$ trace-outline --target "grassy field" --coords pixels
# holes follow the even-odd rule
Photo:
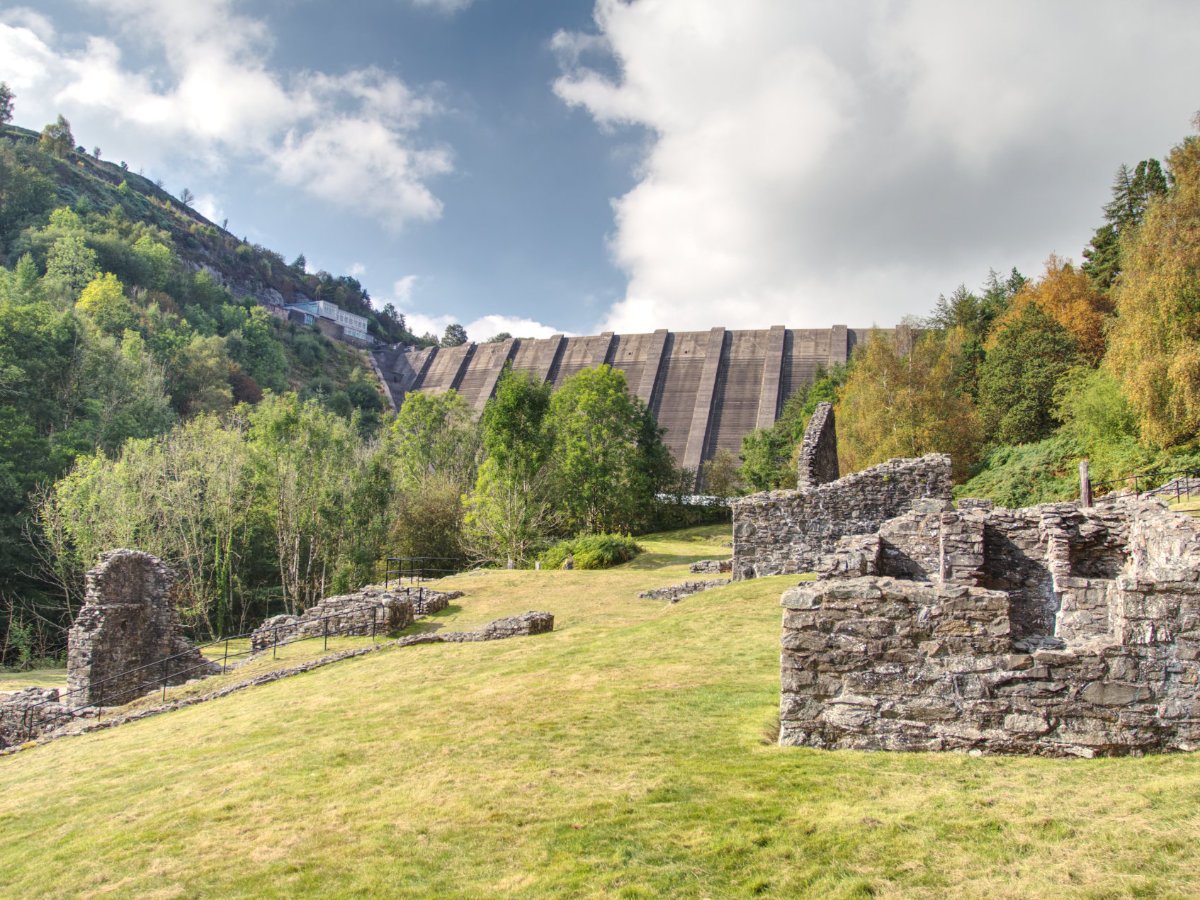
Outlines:
[[[611,896],[1192,896],[1200,894],[1200,755],[1088,761],[787,751],[771,744],[778,696],[778,596],[795,578],[762,579],[696,595],[674,606],[636,599],[637,591],[682,580],[691,559],[723,555],[718,532],[708,528],[646,541],[650,552],[618,569],[599,572],[499,572],[446,580],[469,593],[430,626],[462,629],[533,608],[556,614],[554,634],[501,642],[390,649],[180,711],[0,759],[0,894],[7,896]]]

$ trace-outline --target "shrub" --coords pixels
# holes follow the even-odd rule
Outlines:
[[[560,568],[569,554],[573,554],[575,569],[599,569],[611,567],[630,560],[642,552],[642,548],[628,535],[610,534],[593,534],[580,536],[560,542],[542,553],[539,560],[544,568]]]

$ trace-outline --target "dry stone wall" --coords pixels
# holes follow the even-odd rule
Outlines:
[[[949,502],[952,494],[950,457],[940,453],[914,459],[897,459],[806,490],[766,492],[740,498],[732,502],[734,542],[733,553],[733,578],[740,579],[815,571],[824,556],[834,551],[842,537],[874,533],[888,520],[908,512],[917,501],[927,498]]]
[[[784,593],[780,743],[828,748],[967,751],[1093,756],[1200,747],[1200,534],[1195,521],[1151,501],[1126,499],[1086,509],[1070,504],[1051,504],[1020,510],[993,509],[987,503],[964,503],[937,513],[926,503],[871,535],[847,537],[823,561],[822,579]]]
[[[124,704],[166,683],[176,684],[214,672],[218,667],[206,660],[184,636],[181,622],[172,599],[174,576],[159,559],[142,551],[119,549],[100,554],[99,564],[85,575],[85,602],[68,634],[68,702],[75,707]]]
[[[804,491],[823,484],[835,481],[840,477],[834,414],[832,403],[823,402],[818,404],[806,428],[801,441],[797,471],[797,489]]]
[[[413,586],[390,589],[366,588],[349,594],[327,597],[298,616],[285,614],[267,618],[251,636],[251,650],[260,651],[297,640],[328,636],[363,636],[396,632],[412,624],[416,617],[430,615],[446,608],[450,600],[463,596],[461,591],[442,592],[423,587]]]

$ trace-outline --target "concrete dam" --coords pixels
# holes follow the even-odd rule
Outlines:
[[[673,332],[661,330],[646,334],[569,337],[558,335],[544,339],[510,339],[503,342],[420,349],[397,347],[373,351],[374,360],[396,408],[408,393],[416,391],[439,393],[453,388],[480,413],[492,394],[505,363],[557,386],[576,372],[606,363],[625,372],[630,391],[646,403],[665,432],[664,440],[679,464],[694,470],[721,449],[739,452],[744,434],[774,424],[787,398],[803,386],[811,383],[818,368],[846,362],[856,346],[867,341],[875,330],[836,326],[826,329],[790,329],[778,326],[763,330],[728,330],[718,326],[706,332]]]

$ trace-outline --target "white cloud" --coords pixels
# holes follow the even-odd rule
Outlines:
[[[443,210],[428,182],[454,168],[448,147],[426,145],[417,137],[420,124],[441,111],[437,101],[374,67],[335,75],[308,71],[285,77],[267,67],[272,39],[265,22],[235,12],[231,0],[168,4],[151,0],[87,0],[110,15],[121,30],[107,37],[91,36],[80,50],[59,42],[45,18],[28,11],[13,11],[0,19],[0,77],[16,91],[21,120],[50,119],[60,110],[70,117],[77,135],[146,164],[184,157],[217,169],[233,158],[255,161],[274,178],[331,204],[375,217],[396,228],[412,220],[437,219]],[[124,51],[133,45],[163,59],[161,65],[132,68]]]
[[[357,279],[361,279],[367,272],[367,268],[362,262],[354,261],[347,267],[347,273],[351,276]]]
[[[391,301],[405,316],[408,329],[417,336],[429,333],[441,338],[447,326],[453,323],[463,324],[460,318],[447,314],[433,316],[411,310],[414,294],[421,279],[419,275],[409,274],[394,282],[391,299],[376,303],[381,306]],[[571,334],[533,319],[495,314],[487,314],[464,324],[469,340],[477,342],[482,342],[499,333],[508,332],[516,337],[531,338],[546,338],[560,333]]]
[[[219,203],[218,199],[211,193],[202,193],[196,197],[192,204],[193,208],[208,220],[219,225],[225,218],[225,214]]]
[[[1032,275],[1051,251],[1077,256],[1098,222],[1112,173],[1120,163],[1162,154],[1186,132],[1200,66],[1193,39],[1200,30],[1200,5],[1173,0],[1131,6],[1118,2],[1008,0],[965,4],[936,0],[858,4],[803,4],[774,0],[597,0],[595,34],[560,33],[551,42],[564,72],[553,88],[564,103],[587,111],[602,128],[642,127],[650,137],[634,189],[614,200],[613,258],[628,274],[627,292],[601,327],[629,331],[677,327],[892,323],[907,313],[922,313],[959,282],[980,283],[989,267],[1020,266]]]

